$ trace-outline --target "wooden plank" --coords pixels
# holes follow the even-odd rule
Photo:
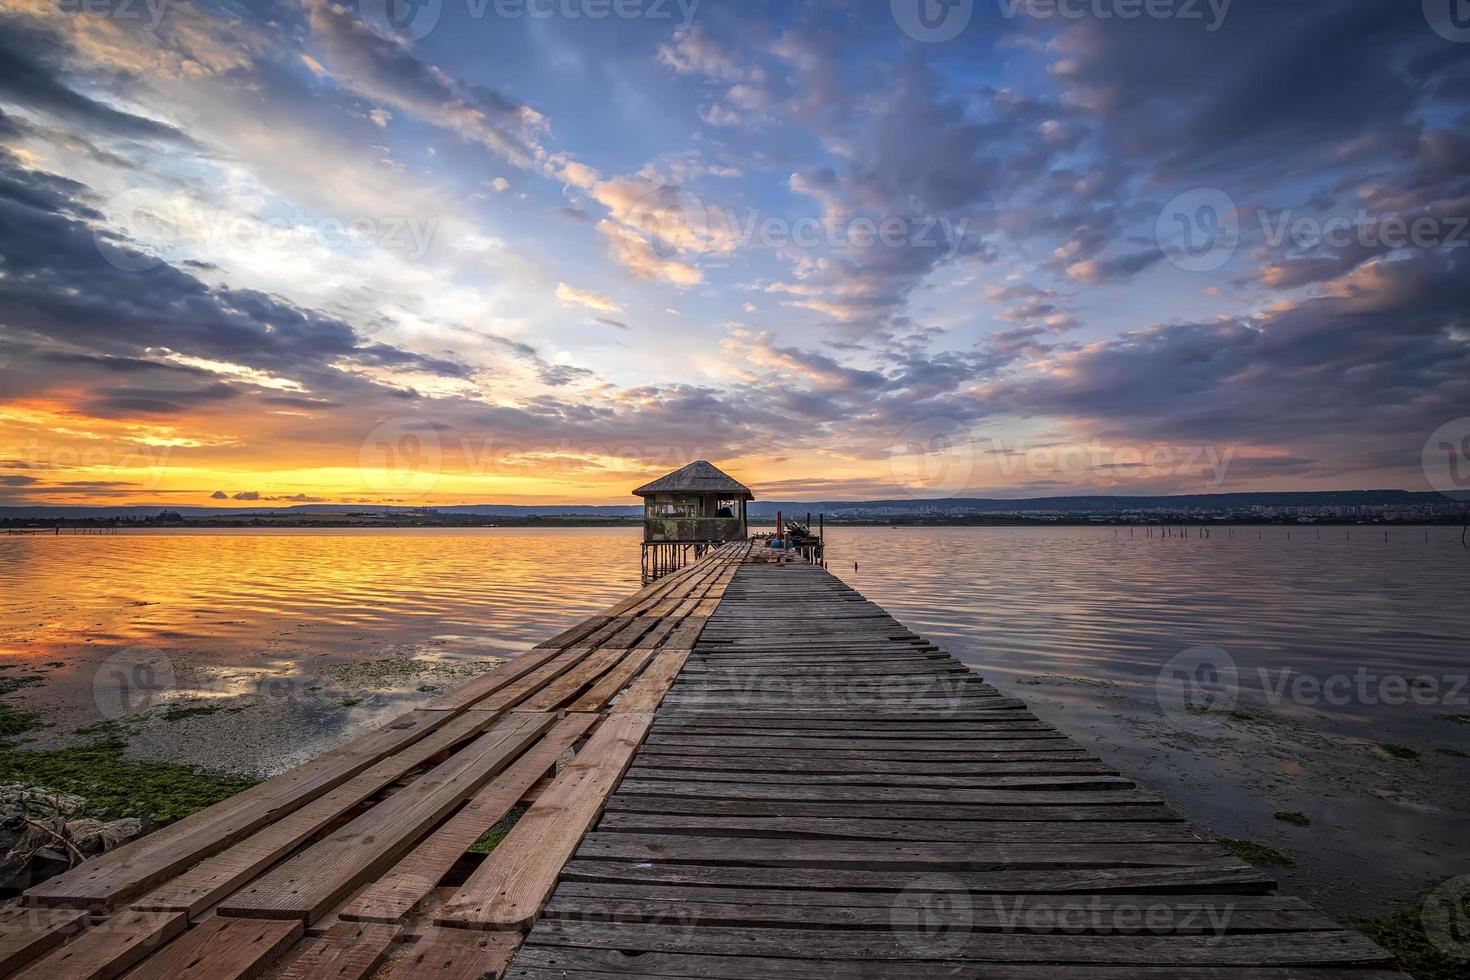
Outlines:
[[[598,832],[588,836],[576,854],[581,859],[705,863],[753,864],[766,866],[881,867],[920,870],[934,868],[976,870],[999,867],[1038,868],[1071,866],[1094,867],[1155,867],[1219,864],[1228,854],[1213,842],[1071,843],[958,843],[929,841],[762,839],[758,847],[741,837],[697,836]]]
[[[86,927],[86,913],[78,910],[11,907],[0,911],[0,976],[7,975],[61,944],[70,936]]]
[[[296,956],[271,973],[270,980],[363,980],[375,973],[385,960],[400,931],[399,926],[374,923],[338,922],[321,935],[302,944],[305,948]]]
[[[955,886],[973,893],[1070,892],[1103,894],[1121,891],[1180,892],[1257,892],[1274,886],[1273,880],[1244,863],[1234,860],[1206,866],[1151,868],[1061,868],[1025,870],[999,869],[979,871],[948,870],[943,873]],[[792,887],[794,874],[788,867],[722,866],[576,859],[563,868],[563,881],[646,883],[765,888]],[[897,893],[914,886],[915,872],[904,869],[803,868],[798,879],[800,887],[842,890],[867,889]]]
[[[615,665],[625,655],[622,649],[600,649],[594,651],[581,662],[518,705],[518,710],[537,711],[551,711],[560,708]]]
[[[767,888],[720,885],[675,884],[655,882],[598,882],[570,880],[560,883],[548,908],[566,900],[596,900],[611,903],[626,899],[700,903],[734,903],[745,907],[776,906],[803,909],[821,908],[891,910],[908,889],[854,891],[837,888]],[[1287,895],[1200,891],[1189,894],[1141,891],[1090,895],[1071,892],[965,890],[957,879],[954,895],[967,894],[973,904],[993,914],[1015,910],[1041,909],[1041,916],[1050,915],[1049,908],[1125,908],[1157,905],[1175,910],[1191,907],[1228,909],[1246,912],[1274,910],[1315,911],[1305,900]],[[1085,925],[1083,919],[1073,925]]]
[[[1132,788],[1136,784],[1123,777],[1094,773],[1070,774],[999,775],[961,774],[923,774],[921,765],[913,764],[910,771],[901,773],[840,772],[836,773],[802,773],[799,778],[804,785],[816,787],[846,785],[909,787],[1041,789],[1115,789]],[[718,769],[691,771],[648,764],[635,766],[628,771],[628,778],[648,781],[697,779],[705,782],[786,783],[793,779],[791,773],[751,771],[729,772]]]
[[[688,649],[666,648],[658,651],[652,662],[618,699],[611,708],[612,713],[649,713],[658,708],[688,657]]]
[[[708,978],[712,980],[745,980],[780,977],[784,980],[931,980],[935,978],[963,978],[967,980],[1405,980],[1400,972],[1372,968],[1134,965],[1118,967],[1094,964],[1077,965],[986,964],[909,960],[874,961],[833,958],[819,960],[739,955],[706,955],[678,952],[635,951],[636,956],[614,948],[527,945],[520,951],[505,980],[608,980],[612,977]]]
[[[205,860],[131,903],[131,908],[186,911],[191,917],[198,915],[289,854],[295,848],[411,770],[457,744],[484,731],[498,717],[493,713],[472,710],[452,719],[430,735],[363,772],[336,789],[216,855]]]
[[[500,976],[510,962],[520,944],[521,936],[516,932],[470,931],[459,929],[431,929],[392,967],[387,980],[483,980]]]
[[[832,801],[913,803],[922,802],[955,805],[991,805],[1136,804],[1152,802],[1154,798],[1143,792],[1100,789],[1076,790],[1022,790],[871,786],[816,786],[738,782],[643,780],[627,779],[622,786],[623,792],[647,796],[700,797],[713,799],[818,800]]]
[[[429,701],[426,707],[431,709],[452,710],[461,710],[498,691],[544,665],[561,653],[560,647],[538,648],[528,651]]]
[[[544,795],[533,804],[496,850],[482,863],[435,919],[437,924],[481,929],[518,928],[535,917],[551,892],[558,873],[582,840],[651,724],[651,715],[632,712],[610,714]]]
[[[311,923],[329,911],[351,891],[388,868],[423,835],[487,781],[505,769],[552,724],[552,716],[516,712],[501,719],[490,730],[460,752],[321,841],[233,895],[218,907],[220,915],[277,918],[299,918]]]
[[[192,864],[225,848],[268,823],[278,819],[339,786],[363,770],[433,732],[450,717],[439,711],[414,711],[376,731],[360,737],[313,760],[145,836],[95,858],[35,886],[24,893],[28,905],[106,908],[132,897]]]
[[[250,980],[264,972],[303,934],[303,924],[296,920],[256,920],[232,919],[215,916],[205,920],[146,959],[128,974],[128,980],[176,980],[194,978],[201,980]]]
[[[622,660],[598,681],[592,688],[570,705],[568,710],[575,712],[600,712],[620,692],[654,655],[653,649],[641,648],[627,651]]]
[[[32,965],[17,975],[17,980],[109,980],[120,975],[167,942],[183,932],[187,924],[187,915],[173,912],[143,912],[123,911],[112,916]],[[0,957],[6,963],[9,957]]]
[[[551,660],[501,689],[475,703],[476,707],[491,710],[508,710],[541,690],[553,680],[574,667],[591,654],[593,647],[579,646],[563,651]]]
[[[1267,907],[1245,907],[1242,896],[1072,896],[995,894],[959,907],[955,925],[978,932],[1024,934],[1220,936],[1243,933],[1340,931],[1334,923],[1299,900],[1274,899]],[[543,912],[547,918],[607,922],[692,923],[704,927],[864,929],[922,932],[931,927],[935,910],[924,903],[890,895],[886,904],[833,905],[749,904],[738,896],[727,900],[639,895],[566,897],[559,891]]]
[[[604,813],[598,831],[642,834],[703,832],[710,835],[729,836],[806,838],[811,837],[936,842],[1013,843],[1104,842],[1199,842],[1200,838],[1182,822],[1020,821],[1008,823],[938,820],[902,820],[835,817],[726,817],[696,814],[643,813],[617,811]]]
[[[1339,931],[1321,931],[1213,936],[1145,935],[1030,935],[957,931],[929,934],[880,929],[855,930],[740,928],[701,925],[692,929],[683,923],[616,923],[543,919],[531,941],[540,946],[556,945],[721,955],[888,960],[932,959],[1000,963],[1088,963],[1122,965],[1154,965],[1164,962],[1181,965],[1333,965],[1392,966],[1392,955],[1360,936]]]
[[[566,717],[510,767],[480,790],[457,814],[412,850],[405,858],[348,904],[340,913],[343,919],[396,923],[428,897],[461,855],[487,830],[503,819],[528,791],[595,722],[595,716],[583,714]]]

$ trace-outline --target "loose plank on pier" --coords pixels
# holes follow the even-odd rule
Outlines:
[[[82,934],[57,951],[18,975],[17,980],[109,980],[118,976],[185,930],[188,916],[177,912],[124,911]]]
[[[0,976],[8,974],[65,941],[68,935],[80,931],[86,925],[86,914],[80,911],[67,909],[32,909],[12,907],[0,910]]]
[[[652,722],[651,714],[623,711],[609,716],[574,760],[563,770],[549,790],[534,803],[497,849],[480,866],[435,920],[440,925],[479,928],[515,928],[530,922],[539,912],[562,868],[601,809],[604,800],[618,780]]]

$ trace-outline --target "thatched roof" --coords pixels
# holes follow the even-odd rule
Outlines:
[[[633,491],[633,495],[648,496],[658,493],[717,493],[730,496],[754,499],[754,495],[748,488],[705,460],[697,460]]]

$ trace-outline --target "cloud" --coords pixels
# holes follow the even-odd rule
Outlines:
[[[556,296],[563,306],[579,306],[602,313],[621,313],[623,308],[610,298],[602,294],[572,286],[564,282],[559,282],[556,288]]]
[[[253,491],[243,491],[232,494],[231,499],[239,501],[257,501],[261,500],[261,496],[259,492]]]
[[[321,61],[335,81],[384,106],[395,108],[486,146],[516,166],[528,169],[547,156],[536,135],[547,127],[541,114],[487,87],[465,85],[437,67],[419,60],[406,45],[383,38],[342,8],[323,0],[306,0],[312,40],[320,47]]]
[[[608,239],[617,260],[629,271],[641,279],[662,279],[679,286],[692,286],[703,281],[703,274],[696,266],[678,259],[661,255],[648,240],[631,230],[608,219],[603,219],[597,223],[598,230]]]
[[[157,140],[186,145],[192,144],[192,140],[173,126],[115,108],[79,93],[62,82],[70,52],[57,36],[6,17],[6,31],[0,33],[0,94],[8,100],[47,114],[56,119],[82,127],[86,131],[143,140]]]

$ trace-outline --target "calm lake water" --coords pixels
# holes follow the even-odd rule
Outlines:
[[[1470,872],[1470,688],[1470,555],[1452,528],[1375,530],[1370,528],[1215,528],[1209,537],[1146,538],[1142,529],[1062,528],[836,529],[828,533],[831,570],[1131,776],[1163,794],[1207,833],[1267,843],[1295,857],[1296,867],[1277,869],[1282,881],[1339,911],[1372,910],[1434,878]],[[0,660],[6,677],[27,679],[7,701],[42,712],[54,726],[36,734],[38,746],[65,741],[76,727],[107,718],[125,729],[138,756],[267,771],[295,761],[605,607],[639,586],[636,529],[311,530],[258,531],[147,531],[108,536],[0,536]],[[1180,704],[1178,678],[1203,677],[1195,709]],[[1300,811],[1312,824],[1301,828],[1274,818],[1276,811]]]

